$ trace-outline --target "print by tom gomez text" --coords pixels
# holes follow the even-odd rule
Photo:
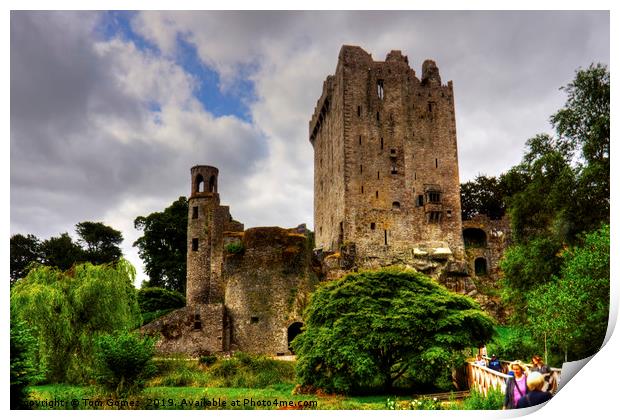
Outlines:
[[[59,409],[94,408],[133,408],[146,409],[169,408],[177,407],[180,408],[202,408],[253,407],[276,408],[310,408],[317,407],[317,401],[270,399],[256,400],[252,398],[236,399],[227,400],[220,398],[204,398],[197,399],[179,399],[167,398],[163,399],[147,398],[138,400],[124,399],[92,399],[86,398],[66,400],[57,399],[41,400],[28,400],[29,408],[55,408]]]

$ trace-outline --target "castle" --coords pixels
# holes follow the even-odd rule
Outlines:
[[[309,125],[309,138],[314,150],[314,241],[304,225],[291,229],[272,227],[246,229],[231,217],[228,206],[221,206],[217,190],[218,170],[211,166],[196,166],[191,169],[191,193],[189,201],[187,270],[187,306],[162,317],[142,328],[144,332],[161,332],[157,351],[166,354],[179,353],[200,354],[238,350],[279,355],[290,354],[290,342],[302,330],[302,314],[311,293],[320,281],[336,278],[351,271],[398,264],[412,267],[433,277],[451,289],[477,298],[489,311],[498,311],[498,301],[479,293],[475,280],[497,280],[497,264],[509,237],[508,224],[482,217],[463,223],[461,217],[455,114],[452,82],[443,85],[435,61],[425,60],[420,79],[400,51],[391,51],[383,62],[375,60],[359,46],[342,46],[335,73],[327,77]]]

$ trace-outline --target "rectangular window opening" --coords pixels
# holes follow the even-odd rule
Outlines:
[[[362,137],[360,134],[359,139],[359,145],[363,144],[362,143]]]
[[[384,147],[384,140],[382,137],[380,142],[381,148],[382,151]]]
[[[197,219],[198,217],[198,207],[196,206],[195,205],[192,209],[192,219]]]
[[[363,171],[363,167],[364,166],[360,165],[360,173],[364,172]]]
[[[252,316],[250,320],[251,325],[252,324],[255,324],[259,322],[259,317],[255,316]]]
[[[375,230],[376,226],[374,222],[371,222],[370,227],[371,230]]]
[[[361,192],[363,195],[364,191],[364,188],[362,184],[361,188]]]
[[[376,114],[376,120],[379,121],[380,121],[380,115],[378,111]]]
[[[418,195],[417,198],[416,202],[416,206],[420,207],[424,205],[424,196],[422,195]]]
[[[387,245],[388,245],[388,237],[387,230],[384,230],[384,244]]]
[[[361,115],[361,106],[358,106],[357,109],[357,116],[360,117]]]
[[[379,198],[379,194],[377,190],[375,196],[377,198]]]
[[[377,92],[379,99],[383,100],[384,98],[384,81],[382,80],[377,80]]]
[[[192,241],[192,251],[198,251],[199,247],[199,239],[197,238],[193,238]]]
[[[436,157],[435,162],[435,168],[438,168],[438,160]]]

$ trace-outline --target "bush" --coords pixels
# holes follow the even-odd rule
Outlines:
[[[225,387],[248,388],[263,388],[283,383],[294,384],[294,364],[290,362],[274,360],[264,356],[255,356],[240,352],[228,359],[221,359],[210,368],[210,372],[214,380],[213,386]]]
[[[231,243],[227,245],[226,244],[225,250],[230,254],[240,254],[244,252],[244,248],[243,244],[239,243]]]
[[[155,339],[148,337],[142,338],[136,334],[125,332],[113,335],[106,334],[99,337],[96,342],[96,356],[98,363],[99,377],[101,384],[120,396],[125,396],[132,392],[139,392],[144,386],[144,380],[153,375],[156,370],[152,361]]]
[[[483,394],[473,387],[469,397],[463,400],[462,404],[462,408],[468,410],[501,410],[504,402],[504,393],[498,388],[490,388],[486,397]]]
[[[42,378],[33,361],[33,357],[36,346],[36,341],[27,325],[11,314],[10,325],[10,409],[22,409],[28,407],[25,403],[27,396],[26,387],[34,383]]]
[[[199,357],[199,364],[206,366],[210,366],[214,364],[218,360],[217,356],[213,355],[204,355]]]

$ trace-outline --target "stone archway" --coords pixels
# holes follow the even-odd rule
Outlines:
[[[291,347],[291,343],[294,339],[298,335],[302,332],[303,323],[301,322],[294,322],[288,327],[287,332],[287,343],[289,351],[290,351],[293,355],[294,353]]]

